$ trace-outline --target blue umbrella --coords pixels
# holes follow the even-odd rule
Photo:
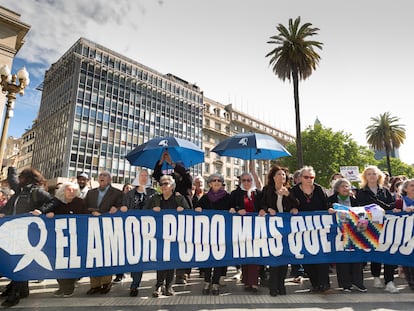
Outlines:
[[[150,140],[138,146],[133,150],[127,154],[126,158],[132,165],[150,168],[154,168],[156,163],[160,160],[162,153],[167,149],[173,162],[182,162],[185,168],[204,162],[204,151],[192,142],[183,139],[172,137],[158,137]]]
[[[241,133],[225,139],[211,150],[221,156],[228,156],[248,160],[258,159],[259,160],[269,160],[291,155],[275,138],[268,135],[256,133]]]

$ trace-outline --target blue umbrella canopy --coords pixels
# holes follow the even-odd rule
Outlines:
[[[185,168],[204,162],[204,151],[192,142],[183,139],[172,137],[159,137],[150,140],[138,146],[126,155],[127,160],[132,164],[130,165],[145,167],[153,169],[160,159],[162,154],[167,149],[173,162],[182,162]]]
[[[228,156],[248,160],[258,159],[259,160],[269,160],[291,155],[276,139],[268,135],[257,133],[241,133],[225,139],[211,150],[221,156]]]

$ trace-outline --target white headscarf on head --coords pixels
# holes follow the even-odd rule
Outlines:
[[[241,181],[240,183],[240,187],[242,190],[247,192],[247,195],[250,200],[251,198],[251,193],[255,191],[257,189],[256,186],[254,179],[251,173],[246,173],[248,172],[244,173],[240,176],[240,179],[243,179],[243,176],[249,176],[251,178],[252,182],[252,187],[249,189],[248,190],[243,187],[243,183]]]
[[[132,186],[142,186],[144,187],[144,191],[146,194],[146,188],[151,186],[151,178],[147,170],[140,170],[137,176],[132,183]],[[139,179],[140,181],[140,175],[142,171],[146,171],[148,174],[148,176],[147,181],[145,185],[140,185]]]

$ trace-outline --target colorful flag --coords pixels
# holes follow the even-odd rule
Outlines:
[[[333,207],[336,211],[336,217],[338,225],[342,234],[342,239],[345,250],[352,250],[356,248],[366,250],[376,249],[379,242],[379,238],[383,228],[385,211],[379,206],[375,204],[355,207],[350,207],[336,203],[335,203]]]

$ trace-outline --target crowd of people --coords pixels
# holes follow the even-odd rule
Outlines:
[[[218,210],[241,215],[254,214],[261,216],[283,213],[299,214],[303,212],[324,211],[334,214],[333,203],[339,203],[346,206],[362,206],[374,203],[390,212],[412,212],[414,208],[414,179],[408,179],[403,176],[397,176],[387,180],[385,174],[375,166],[367,166],[361,174],[361,182],[358,190],[339,173],[333,175],[331,181],[331,189],[325,189],[315,182],[316,174],[312,166],[305,166],[291,175],[287,168],[275,165],[270,169],[264,187],[256,173],[253,161],[250,162],[249,171],[239,175],[239,186],[229,193],[225,190],[224,179],[221,174],[211,174],[206,181],[200,176],[192,177],[187,169],[180,163],[174,163],[168,152],[164,152],[154,168],[152,177],[146,169],[140,171],[137,178],[130,184],[125,184],[123,192],[112,186],[111,174],[106,171],[100,172],[97,179],[99,186],[89,190],[89,176],[85,173],[78,174],[76,182],[66,182],[59,184],[53,196],[43,188],[44,180],[40,172],[34,169],[25,169],[17,177],[16,168],[10,167],[8,173],[8,181],[13,194],[5,190],[0,190],[0,216],[30,213],[34,215],[45,214],[49,219],[59,214],[89,214],[96,216],[131,210],[151,209],[155,212],[166,209],[173,209],[180,212],[188,208],[200,213],[206,210]],[[331,286],[329,276],[331,267],[335,264],[339,287],[345,292],[355,291],[366,292],[363,274],[366,263],[345,263],[291,265],[291,275],[297,283],[306,275],[309,279],[312,292],[322,293],[329,291]],[[286,295],[285,281],[288,271],[288,265],[279,265],[275,264],[267,267],[256,264],[248,264],[236,267],[241,270],[241,281],[246,292],[255,293],[259,292],[259,285],[267,284],[270,296]],[[172,283],[185,284],[191,270],[190,266],[188,269],[173,269],[157,271],[153,297],[174,295]],[[394,283],[394,276],[397,266],[383,263],[369,262],[374,281],[373,286],[395,294],[398,290]],[[219,295],[223,289],[223,280],[227,273],[227,266],[216,266],[207,268],[200,268],[200,274],[204,279],[202,295]],[[8,307],[18,304],[20,299],[29,296],[28,281],[11,281],[0,295],[6,298],[1,305]],[[113,283],[122,281],[124,274],[117,274],[113,280],[113,275],[90,277],[90,287],[86,295],[105,294],[110,291]],[[72,297],[77,278],[57,279],[59,289],[53,293],[57,297]],[[130,297],[138,296],[143,272],[131,272]],[[414,290],[414,267],[401,267],[410,288]],[[162,168],[166,162],[171,169],[171,174],[164,174]],[[152,187],[151,177],[157,182],[160,188],[158,192]],[[384,270],[384,284],[380,278],[380,272]]]

